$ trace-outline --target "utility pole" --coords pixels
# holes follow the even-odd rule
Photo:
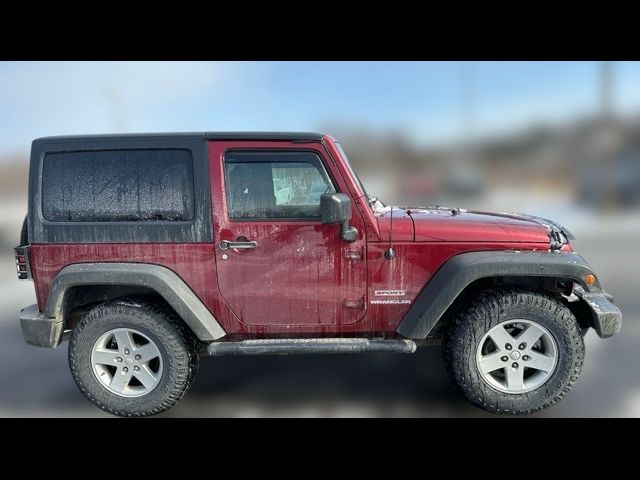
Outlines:
[[[473,141],[473,121],[472,72],[472,64],[469,62],[463,62],[461,66],[461,85],[462,89],[461,94],[462,139],[463,151],[467,157],[470,153],[471,148]]]
[[[476,143],[475,114],[476,108],[475,99],[475,66],[473,62],[461,62],[460,67],[460,114],[461,128],[460,143],[456,157],[456,162],[450,165],[449,177],[452,181],[455,189],[463,195],[476,197],[483,194],[486,178],[478,164],[478,155]]]
[[[620,137],[615,119],[614,102],[615,77],[614,66],[612,61],[600,61],[598,67],[598,96],[600,107],[598,122],[598,149],[597,153],[604,171],[602,180],[602,206],[606,209],[613,209],[619,206],[617,197],[612,180],[612,169],[614,169],[614,157],[620,145]]]
[[[601,61],[599,65],[599,80],[598,85],[599,91],[601,120],[605,122],[609,121],[613,115],[613,82],[614,78],[613,65],[612,61]]]

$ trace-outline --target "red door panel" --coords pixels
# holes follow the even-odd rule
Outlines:
[[[318,154],[338,190],[345,191],[345,185],[326,159],[326,153],[321,144],[295,144],[288,142],[210,142],[209,151],[214,219],[215,252],[219,290],[230,308],[243,324],[253,326],[280,326],[279,330],[291,326],[296,331],[322,326],[329,328],[357,323],[366,314],[366,267],[365,234],[362,219],[354,207],[352,222],[359,232],[358,240],[350,244],[339,238],[339,225],[322,225],[319,219],[311,219],[290,221],[277,219],[244,220],[230,219],[227,210],[227,199],[223,160],[224,152],[230,150],[256,150],[275,149],[312,150]],[[219,244],[224,241],[256,241],[255,249],[221,249]]]

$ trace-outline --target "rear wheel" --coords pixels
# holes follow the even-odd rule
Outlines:
[[[568,308],[560,302],[542,293],[520,290],[498,290],[484,293],[471,302],[466,310],[456,317],[446,332],[443,348],[444,357],[450,377],[470,401],[481,408],[496,413],[519,414],[530,413],[543,409],[560,401],[570,390],[580,374],[584,357],[584,345],[578,322]]]
[[[81,391],[91,402],[107,412],[122,416],[146,416],[159,413],[173,406],[184,394],[190,386],[197,370],[199,360],[197,342],[172,312],[152,303],[131,299],[121,299],[97,306],[88,312],[73,330],[69,345],[69,363],[73,377]]]

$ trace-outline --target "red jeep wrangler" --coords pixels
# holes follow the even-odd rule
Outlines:
[[[55,137],[36,139],[32,146],[29,182],[29,207],[20,245],[15,251],[19,279],[34,279],[38,304],[23,309],[19,317],[26,343],[52,348],[69,337],[69,365],[81,392],[97,406],[115,415],[142,416],[160,413],[181,398],[193,380],[201,355],[232,355],[385,352],[412,353],[419,346],[442,340],[445,362],[452,379],[475,405],[495,413],[533,413],[561,400],[580,375],[584,356],[583,336],[590,326],[604,339],[620,331],[621,314],[586,261],[571,249],[569,231],[553,222],[527,215],[487,213],[457,209],[388,206],[367,194],[338,143],[329,136],[312,133],[197,133]]]

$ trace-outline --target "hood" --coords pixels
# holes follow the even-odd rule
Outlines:
[[[535,243],[550,244],[554,248],[561,248],[571,236],[564,228],[550,221],[529,215],[471,211],[459,209],[435,208],[394,207],[388,209],[378,217],[382,237],[398,241],[409,240],[411,229],[414,241],[471,242]]]

